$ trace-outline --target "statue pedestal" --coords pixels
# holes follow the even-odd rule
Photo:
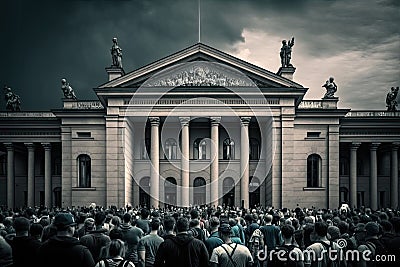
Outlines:
[[[327,109],[337,109],[337,104],[339,100],[339,98],[337,97],[333,97],[331,98],[322,98],[322,108]]]
[[[120,77],[124,75],[125,73],[123,69],[118,67],[107,67],[106,69],[105,67],[107,74],[108,72],[108,80],[110,81]]]
[[[293,80],[293,76],[296,69],[296,68],[292,66],[290,67],[280,67],[277,73],[277,75],[278,75],[284,78],[291,80]]]

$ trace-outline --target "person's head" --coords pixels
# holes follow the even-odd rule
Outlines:
[[[190,211],[190,217],[193,221],[193,219],[198,219],[199,217],[199,212],[197,210],[193,209]]]
[[[382,220],[380,223],[380,224],[382,228],[383,232],[389,233],[391,232],[393,227],[391,223],[387,220]]]
[[[96,213],[94,217],[96,227],[97,226],[102,226],[104,223],[106,219],[106,216],[104,212],[102,211],[100,211]]]
[[[30,226],[30,235],[38,239],[42,236],[43,230],[43,226],[39,223],[35,223]]]
[[[211,231],[213,231],[217,230],[220,224],[220,219],[219,221],[218,217],[214,216],[212,217],[211,217],[209,221],[209,225],[211,229]]]
[[[226,223],[222,223],[218,229],[219,234],[221,238],[221,239],[225,240],[231,236],[232,229],[230,225]]]
[[[123,217],[123,221],[126,225],[126,223],[130,223],[131,219],[131,217],[132,217],[130,213],[125,213]]]
[[[29,232],[30,225],[30,221],[25,217],[18,217],[14,219],[14,221],[13,226],[16,232],[16,235],[25,235],[27,236]]]
[[[379,233],[379,225],[375,222],[371,222],[373,221],[369,222],[365,225],[366,236],[367,235],[369,237],[377,236]]]
[[[396,233],[400,233],[400,217],[393,217],[391,220],[391,222],[393,226],[394,232]]]
[[[281,227],[281,232],[284,239],[287,240],[291,239],[293,237],[294,231],[295,230],[293,226],[288,224],[286,224]]]
[[[160,223],[161,224],[159,219],[153,219],[152,221],[151,219],[150,226],[152,231],[158,231],[160,227]]]
[[[72,214],[71,213],[67,213],[61,212],[63,213],[58,213],[55,217],[53,224],[56,228],[57,230],[57,234],[64,234],[68,235],[73,236],[73,235],[75,231],[75,227],[76,225],[75,220]]]
[[[179,233],[188,231],[189,227],[189,223],[187,218],[183,217],[182,217],[178,218],[178,219],[176,223],[177,232]]]
[[[116,229],[112,229],[109,234],[110,239],[113,240],[117,239],[121,239],[123,238],[123,234],[121,230],[119,229],[118,229],[114,228]]]
[[[328,231],[329,236],[329,240],[333,241],[339,239],[341,234],[340,229],[336,226],[329,226],[327,231]]]
[[[144,208],[140,211],[140,215],[142,219],[147,219],[150,213],[148,212],[150,211]]]
[[[327,234],[328,225],[323,221],[319,221],[315,223],[314,229],[316,234],[320,237],[325,237]]]
[[[348,233],[349,229],[349,225],[348,223],[344,221],[340,221],[337,225],[337,226],[339,229],[341,234],[345,234]]]
[[[357,240],[364,240],[366,235],[365,224],[363,223],[359,223],[355,226],[354,230],[354,234]]]
[[[285,45],[286,45],[287,41],[286,40],[282,40],[282,44]]]
[[[167,216],[164,220],[164,227],[165,231],[170,232],[172,232],[174,229],[176,222],[176,220],[171,216]]]
[[[86,218],[84,222],[84,226],[87,231],[91,231],[94,230],[95,220],[93,218],[89,217],[90,218]]]
[[[330,77],[329,80],[331,82],[335,81],[334,80],[334,77]]]
[[[111,220],[111,224],[116,227],[118,227],[121,223],[121,218],[118,216],[113,216]]]
[[[62,84],[66,84],[66,79],[63,78],[61,81]]]
[[[125,251],[126,251],[124,242],[122,240],[118,239],[112,239],[109,248],[109,255],[110,257],[114,257],[118,256],[125,257]]]
[[[117,43],[117,38],[115,37],[112,39],[113,43]]]
[[[271,224],[273,219],[273,216],[271,214],[267,214],[265,217],[265,223],[267,224]]]

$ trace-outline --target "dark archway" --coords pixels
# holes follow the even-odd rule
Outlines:
[[[168,205],[172,205],[176,206],[177,202],[177,184],[176,179],[172,177],[170,177],[166,178],[164,189],[165,187],[165,197],[164,202]]]
[[[229,177],[228,177],[223,180],[223,205],[232,207],[233,205],[234,207],[235,193],[235,186],[233,178]]]
[[[150,208],[150,194],[149,196],[150,188],[150,177],[144,177],[140,180],[139,185],[139,204],[140,206]]]
[[[254,176],[250,177],[249,190],[249,203],[250,207],[259,206],[260,204],[260,180],[256,177],[252,177]]]
[[[202,177],[196,177],[193,183],[193,204],[196,205],[202,205],[206,204],[206,186],[205,188],[206,183],[205,179]]]

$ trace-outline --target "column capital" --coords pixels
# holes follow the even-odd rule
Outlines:
[[[182,126],[188,126],[188,125],[190,121],[190,117],[179,117],[180,122]]]
[[[393,151],[397,151],[398,150],[400,146],[400,142],[393,142],[391,146],[391,150]]]
[[[35,144],[33,143],[25,143],[23,144],[27,147],[28,151],[33,151],[35,148]]]
[[[8,143],[4,143],[2,144],[6,147],[7,151],[10,151],[14,149],[14,144],[10,142]]]
[[[380,145],[382,143],[376,142],[372,142],[374,143],[370,143],[370,150],[375,150],[376,151]]]
[[[218,126],[220,124],[221,118],[222,117],[210,117],[212,127],[213,126]]]
[[[149,117],[149,120],[152,126],[159,126],[160,120],[160,118],[158,117]]]
[[[356,142],[352,142],[350,145],[350,149],[353,150],[357,150],[361,144],[362,143]]]
[[[42,147],[46,150],[50,150],[51,148],[51,143],[41,143]]]
[[[241,117],[240,120],[241,118],[241,122],[242,126],[248,126],[251,120],[251,117]]]

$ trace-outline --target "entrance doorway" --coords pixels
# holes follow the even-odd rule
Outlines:
[[[256,177],[252,177],[254,176],[250,177],[249,190],[249,203],[250,207],[259,206],[260,204],[260,180]]]
[[[206,186],[205,188],[206,183],[205,179],[202,177],[196,177],[193,183],[193,204],[196,205],[202,205],[206,204]]]
[[[223,180],[223,205],[231,207],[234,206],[235,192],[235,187],[233,178],[229,177],[228,177]]]
[[[141,207],[145,207],[150,208],[150,194],[149,196],[150,188],[150,177],[145,177],[141,179],[139,183],[139,204]]]
[[[167,177],[165,183],[165,197],[164,202],[168,205],[172,205],[176,206],[177,202],[176,203],[177,191],[177,184],[176,179],[172,177]]]

